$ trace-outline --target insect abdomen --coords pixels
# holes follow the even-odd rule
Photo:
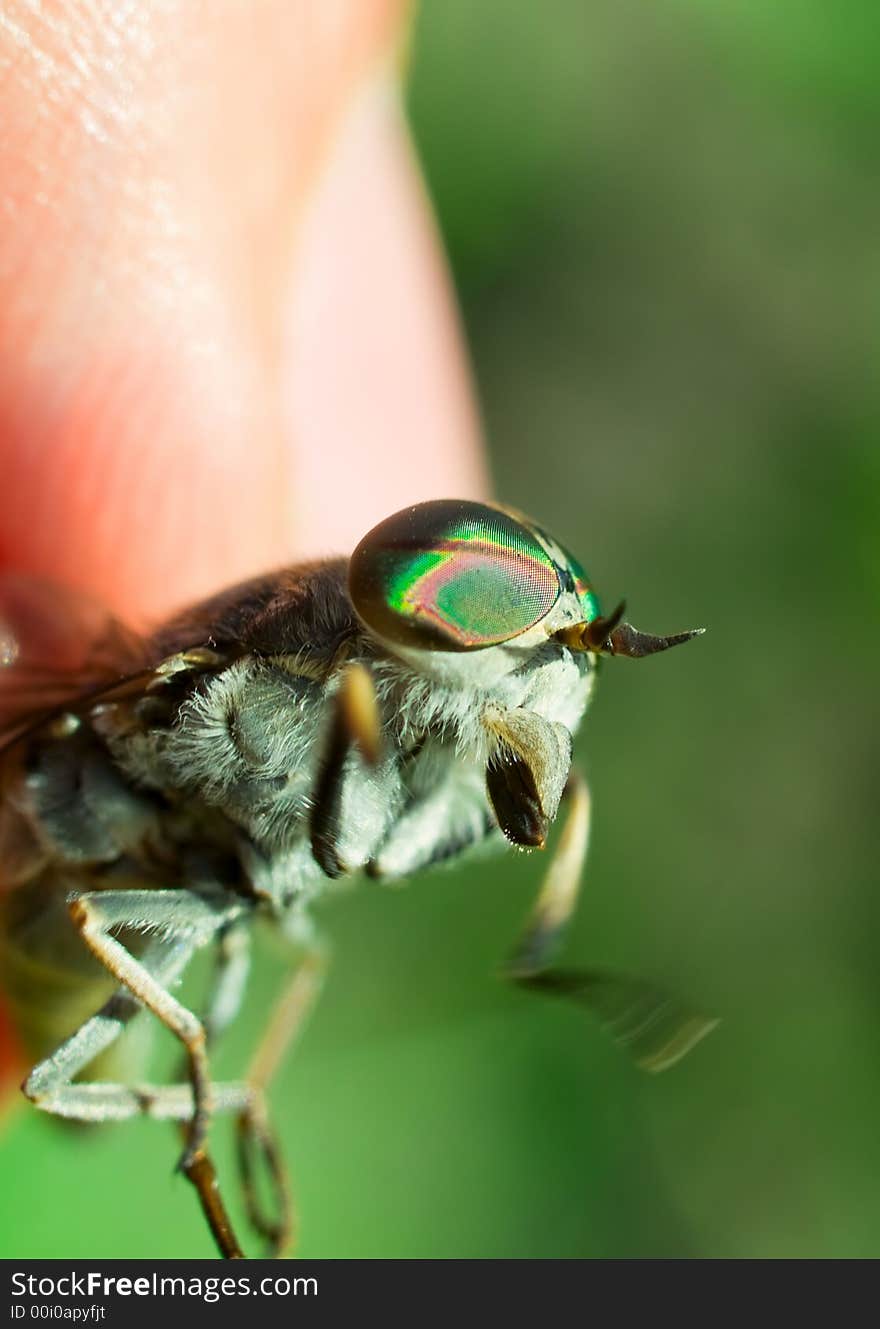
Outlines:
[[[77,874],[65,875],[61,881],[54,870],[0,896],[0,985],[4,1005],[21,1044],[32,1058],[45,1056],[100,1006],[116,986],[83,945],[68,917],[65,887],[88,889],[88,884]]]

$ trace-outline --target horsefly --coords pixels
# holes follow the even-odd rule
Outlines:
[[[222,1256],[242,1257],[208,1148],[212,1117],[230,1113],[236,1121],[240,1178],[249,1222],[270,1255],[282,1252],[292,1235],[292,1208],[283,1164],[266,1108],[266,1089],[284,1049],[317,995],[326,959],[309,908],[333,879],[359,873],[393,881],[492,843],[542,849],[562,803],[569,807],[558,847],[506,973],[526,988],[567,996],[585,1006],[646,1070],[661,1071],[687,1052],[712,1024],[652,984],[599,971],[556,971],[551,964],[576,902],[590,825],[587,786],[571,765],[571,743],[592,694],[600,656],[645,656],[687,641],[700,630],[660,638],[640,633],[623,620],[623,605],[606,617],[581,565],[531,520],[506,508],[444,499],[406,508],[369,531],[350,557],[293,567],[230,589],[176,617],[148,636],[135,635],[82,597],[10,575],[0,583],[0,789],[0,979],[6,1015],[35,1063],[22,1086],[27,1099],[45,1112],[84,1122],[118,1121],[142,1115],[178,1122],[185,1136],[180,1168],[193,1185]],[[245,1078],[227,1084],[211,1078],[209,1049],[238,1011],[245,988],[250,925],[267,917],[291,943],[300,958]],[[108,1073],[116,1040],[135,1017],[158,1020],[179,1040],[186,1058],[180,1084],[129,1082]],[[192,955],[211,947],[216,961],[206,1010],[198,1017],[172,994]],[[255,1183],[263,1168],[271,1185],[267,1198]]]

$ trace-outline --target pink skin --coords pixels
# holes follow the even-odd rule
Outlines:
[[[429,497],[484,497],[488,487],[478,442],[479,428],[455,315],[449,298],[447,271],[392,86],[381,82],[369,86],[354,105],[303,230],[302,269],[293,301],[286,349],[287,425],[290,437],[304,442],[298,456],[293,525],[305,550],[324,552],[345,550],[383,516]]]
[[[211,0],[166,0],[150,7],[119,0],[4,2],[0,18],[0,564],[92,590],[129,621],[144,622],[247,575],[308,556],[347,551],[374,521],[408,502],[439,496],[482,497],[488,492],[477,418],[448,275],[401,114],[394,68],[408,16],[402,0],[259,0],[227,5]],[[0,1069],[10,1046],[0,1024]]]
[[[483,496],[487,486],[469,377],[445,265],[401,116],[392,63],[407,13],[395,0],[259,0],[231,6],[188,0],[133,7],[116,0],[75,7],[58,2],[40,8],[6,3],[0,17],[0,563],[92,589],[129,619],[151,618],[239,578],[305,556],[347,551],[374,521],[408,502],[436,496]]]

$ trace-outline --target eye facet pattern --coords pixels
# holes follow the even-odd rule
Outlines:
[[[386,519],[365,536],[352,554],[349,571],[349,589],[354,607],[367,625],[386,640],[425,648],[458,651],[483,648],[510,640],[537,624],[551,609],[560,595],[560,584],[554,562],[532,533],[510,515],[487,504],[457,500],[440,500],[412,506]]]
[[[589,577],[580,562],[568,553],[569,568],[574,580],[574,589],[584,609],[585,620],[589,622],[599,617],[601,613],[600,603],[592,587]]]

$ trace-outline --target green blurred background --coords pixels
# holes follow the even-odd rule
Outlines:
[[[369,885],[323,910],[336,962],[323,1002],[272,1096],[299,1194],[302,1256],[880,1256],[880,900],[877,883],[878,298],[880,294],[880,91],[875,3],[819,0],[557,0],[549,7],[498,0],[424,0],[414,29],[409,97],[412,120],[458,284],[501,497],[535,514],[583,559],[609,606],[626,593],[633,621],[651,631],[707,624],[703,641],[654,661],[610,663],[578,745],[593,787],[597,817],[587,887],[565,958],[626,969],[676,986],[724,1023],[684,1064],[659,1079],[639,1075],[578,1011],[504,988],[492,976],[534,894],[543,863],[524,854],[426,877],[400,892]],[[21,1112],[0,1141],[0,1256],[184,1256],[213,1252],[185,1182],[172,1175],[169,1129],[149,1122],[74,1135]],[[232,1033],[218,1069],[232,1074],[245,1060],[281,970],[267,947],[247,1017]],[[219,1126],[220,1165],[231,1172],[228,1131]]]

